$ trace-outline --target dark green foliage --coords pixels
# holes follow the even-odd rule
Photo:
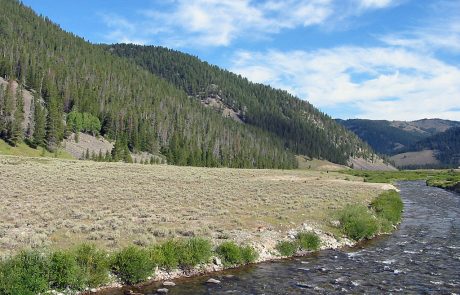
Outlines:
[[[42,106],[40,102],[40,99],[35,96],[34,97],[34,129],[32,139],[33,144],[36,148],[37,146],[44,147],[45,147],[46,129],[46,111]]]
[[[293,241],[280,241],[276,246],[276,248],[281,255],[284,256],[292,256],[297,253],[297,252],[299,249],[299,244],[297,240]]]
[[[236,243],[232,241],[228,241],[223,243],[217,247],[215,251],[221,259],[223,264],[226,266],[230,266],[237,265],[254,262],[258,258],[257,254],[254,249],[250,246],[240,246],[236,244]]]
[[[347,236],[356,241],[364,239],[368,239],[374,236],[377,232],[379,228],[378,221],[366,207],[361,205],[348,205],[339,212],[339,218],[341,229]]]
[[[351,120],[336,120],[341,124],[359,136],[363,140],[369,144],[375,151],[382,154],[391,155],[400,152],[401,148],[409,146],[426,137],[426,133],[406,130],[392,126],[390,121],[382,120],[349,119]]]
[[[446,131],[432,136],[424,139],[410,146],[406,151],[419,151],[428,149],[432,150],[436,150],[436,158],[446,167],[450,167],[457,168],[460,164],[460,126],[455,128],[451,128]]]
[[[16,91],[15,100],[15,108],[14,112],[12,125],[11,130],[11,135],[9,139],[10,143],[14,145],[15,145],[24,138],[23,137],[24,132],[22,126],[22,124],[24,120],[24,102],[22,90],[20,86],[18,86]]]
[[[83,280],[82,278],[83,285],[91,287],[96,287],[108,282],[109,266],[108,255],[105,251],[98,249],[93,245],[84,244],[75,249],[75,255],[77,263],[83,274]]]
[[[21,81],[25,88],[36,90],[37,99],[42,99],[46,117],[46,146],[51,150],[55,150],[63,138],[65,129],[63,123],[64,115],[74,109],[81,113],[86,113],[98,118],[101,124],[100,134],[113,140],[125,137],[122,150],[127,148],[131,151],[146,151],[155,154],[163,152],[170,164],[202,166],[219,166],[253,168],[294,168],[296,164],[294,155],[285,149],[284,142],[263,130],[235,122],[203,107],[198,101],[189,98],[185,92],[164,80],[144,70],[128,60],[115,56],[101,47],[90,44],[79,38],[62,30],[48,19],[37,15],[18,1],[10,0],[2,0],[0,23],[0,76]],[[130,161],[127,152],[121,156],[116,152],[117,160]],[[10,120],[11,115],[2,111],[1,118]],[[90,130],[94,131],[99,128],[92,126]]]
[[[132,285],[146,280],[148,276],[152,276],[154,269],[154,264],[153,264],[148,251],[145,249],[134,246],[130,246],[115,254],[113,259],[112,266],[115,274],[121,279],[123,283]]]
[[[391,224],[395,225],[399,223],[401,219],[403,207],[403,204],[399,193],[394,190],[390,190],[385,192],[381,194],[371,203],[371,207],[374,209],[378,217],[388,220]]]
[[[245,123],[269,132],[274,136],[280,138],[287,147],[296,153],[318,158],[324,158],[339,163],[345,164],[350,155],[368,157],[371,152],[366,145],[350,132],[307,102],[292,96],[285,91],[277,90],[265,85],[252,83],[242,77],[201,61],[197,58],[180,52],[160,47],[150,46],[139,46],[128,44],[117,44],[104,46],[108,51],[116,55],[128,58],[149,71],[164,78],[194,98],[203,100],[209,97],[220,100],[229,108],[234,110]],[[181,160],[181,155],[175,155],[177,160]],[[208,166],[213,163],[211,158]],[[174,162],[168,156],[168,161]]]
[[[23,251],[14,257],[5,261],[0,264],[0,294],[9,295],[35,295],[39,293],[42,293],[48,290],[48,280],[49,262],[45,256],[36,251]]]
[[[80,289],[84,286],[83,283],[83,272],[78,266],[76,258],[75,253],[68,251],[56,251],[51,254],[49,265],[49,277],[50,287],[56,289],[64,289],[68,288],[75,289]]]
[[[319,249],[320,243],[320,239],[317,234],[316,234],[312,232],[301,232],[297,235],[296,239],[298,240],[299,245],[302,250],[315,250]]]

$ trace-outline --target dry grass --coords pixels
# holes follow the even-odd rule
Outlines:
[[[328,228],[331,212],[347,203],[369,203],[381,190],[381,185],[343,180],[354,177],[341,174],[312,171],[250,170],[218,169],[114,163],[0,156],[0,254],[9,254],[25,247],[69,247],[87,240],[108,248],[117,248],[131,243],[146,244],[173,236],[205,236],[214,239],[232,238],[236,240],[249,237],[255,239],[261,235],[261,231],[282,234],[304,222],[315,224],[324,229]]]

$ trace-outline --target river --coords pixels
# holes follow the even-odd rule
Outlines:
[[[380,237],[351,249],[330,250],[322,251],[306,257],[259,264],[209,275],[188,279],[176,280],[177,286],[169,288],[169,294],[303,294],[386,293],[451,294],[460,293],[460,195],[448,191],[427,186],[421,181],[398,183],[405,208],[402,225],[392,235]],[[155,284],[135,291],[153,295],[160,286]],[[220,280],[222,284],[214,285],[204,283],[211,277]]]

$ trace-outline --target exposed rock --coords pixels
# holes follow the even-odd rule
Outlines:
[[[162,294],[166,294],[170,291],[166,288],[159,288],[161,289],[157,289],[157,293]]]
[[[216,265],[221,266],[222,264],[222,262],[220,258],[218,257],[214,257],[213,259],[213,263]]]
[[[218,284],[222,283],[218,280],[211,278],[207,280],[206,283],[213,284]]]
[[[176,284],[174,282],[170,281],[165,281],[164,283],[163,281],[163,286],[176,286]]]

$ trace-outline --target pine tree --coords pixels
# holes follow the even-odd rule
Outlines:
[[[46,109],[43,108],[38,97],[37,98],[38,94],[35,94],[34,97],[33,101],[34,105],[34,121],[33,136],[33,140],[32,138],[33,145],[38,146],[45,147],[46,125]]]
[[[20,85],[18,85],[16,92],[15,98],[16,104],[13,119],[12,125],[10,142],[14,145],[18,145],[16,144],[23,139],[23,134],[24,134],[22,126],[24,119],[24,104],[23,93]]]
[[[14,81],[10,80],[7,86],[3,99],[3,129],[4,129],[2,137],[9,143],[11,143],[11,141],[13,130],[14,113],[15,107],[15,102],[13,92],[13,82]]]

